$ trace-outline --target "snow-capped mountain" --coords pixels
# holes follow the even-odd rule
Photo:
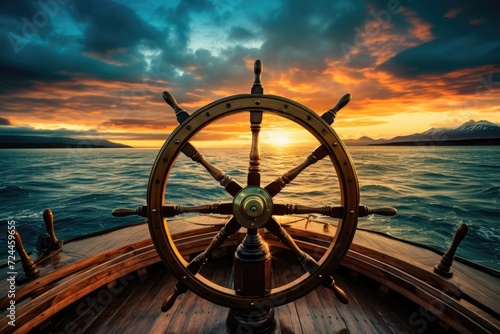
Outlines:
[[[459,140],[495,138],[500,138],[500,126],[491,122],[484,120],[477,121],[471,120],[455,128],[433,128],[421,133],[404,136],[399,136],[389,140],[390,142],[423,141],[436,141]]]
[[[357,140],[347,140],[346,145],[388,145],[400,143],[416,143],[420,142],[435,143],[440,143],[457,141],[478,140],[495,139],[500,140],[500,125],[484,120],[477,121],[471,120],[455,128],[432,128],[424,132],[403,136],[398,136],[388,140],[378,139],[380,140],[375,140],[368,137],[363,137]]]

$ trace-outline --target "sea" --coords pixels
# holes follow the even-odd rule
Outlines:
[[[446,251],[458,225],[468,223],[469,231],[455,255],[500,271],[500,146],[408,146],[402,147],[386,146],[353,146],[348,148],[357,172],[362,204],[373,208],[391,206],[398,210],[397,216],[370,216],[359,219],[358,228],[368,229],[444,251]],[[8,223],[15,224],[28,251],[34,251],[38,235],[46,232],[41,212],[49,207],[54,213],[56,233],[59,239],[64,240],[122,226],[130,225],[145,220],[137,216],[118,218],[111,215],[112,210],[119,207],[134,208],[145,204],[149,175],[159,149],[113,149],[68,148],[64,149],[0,149],[0,264],[6,262]],[[179,156],[169,176],[166,199],[168,204],[193,205],[231,201],[231,198],[203,167],[183,156]],[[331,161],[327,158],[309,167],[275,197],[276,202],[314,206],[339,205],[338,179]],[[314,147],[299,148],[268,146],[261,148],[262,185],[269,183],[303,161]],[[212,148],[198,149],[208,160],[244,186],[248,167],[248,146],[222,149]],[[331,219],[315,215],[315,219],[330,223]]]

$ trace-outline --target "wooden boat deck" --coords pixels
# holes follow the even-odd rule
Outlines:
[[[406,332],[410,333],[441,330],[435,316],[421,307],[407,303],[409,298],[386,292],[395,287],[391,273],[394,268],[383,269],[386,264],[405,269],[422,278],[425,282],[422,292],[427,290],[426,284],[435,285],[449,294],[462,294],[470,297],[456,301],[491,321],[490,332],[500,327],[500,288],[497,277],[455,261],[452,268],[455,274],[450,280],[443,280],[431,272],[434,266],[439,262],[440,256],[431,251],[359,229],[356,234],[352,247],[335,279],[350,297],[350,303],[346,305],[340,304],[329,290],[322,287],[294,302],[276,308],[277,327],[274,333],[391,333]],[[40,284],[30,283],[18,288],[17,295],[22,295],[22,290],[28,288],[44,297],[44,290],[71,282],[85,267],[88,271],[113,257],[133,251],[136,256],[143,256],[140,261],[153,265],[146,272],[140,265],[132,264],[128,267],[133,269],[102,280],[104,284],[73,300],[70,308],[58,313],[49,321],[50,315],[37,316],[39,328],[51,332],[121,333],[126,332],[205,333],[224,333],[227,309],[213,304],[189,292],[180,297],[172,309],[166,314],[160,312],[161,303],[172,292],[176,281],[161,264],[156,264],[159,260],[151,243],[149,232],[146,224],[140,224],[89,238],[69,242],[64,245],[64,249],[52,263],[41,269],[42,277],[36,281]],[[174,234],[187,236],[194,230],[203,231],[209,240],[225,221],[226,217],[203,216],[172,221],[170,225]],[[280,220],[299,241],[304,231],[320,240],[330,239],[335,231],[334,227],[315,222],[308,223],[304,217],[288,217]],[[230,286],[231,257],[214,261],[204,269],[203,275]],[[30,302],[26,300],[16,304],[20,325],[34,321],[26,319],[34,314],[23,313]],[[272,268],[277,272],[285,265],[283,259],[288,259],[288,252],[278,251]],[[493,316],[471,304],[470,299],[482,301],[493,312]],[[379,266],[363,266],[366,256],[383,261]],[[44,287],[44,280],[65,270],[68,275],[53,280]],[[0,286],[0,296],[5,296],[8,288],[4,278]],[[47,305],[53,305],[64,297],[59,296],[54,299],[45,296]],[[427,307],[435,312],[445,311],[440,304],[432,304]],[[355,270],[376,280],[353,274]],[[226,245],[230,247],[240,242],[236,239]],[[199,243],[199,252],[205,248],[207,244]],[[0,323],[0,329],[5,327],[5,321]],[[444,301],[449,297],[441,296]],[[106,252],[105,258],[99,258]],[[148,250],[141,254],[143,248]]]
[[[173,290],[176,280],[163,266],[155,266],[145,278],[137,279],[131,275],[121,280],[120,285],[111,290],[117,293],[110,292],[106,289],[99,290],[75,303],[71,308],[60,313],[52,320],[51,329],[54,333],[66,332],[107,333],[225,333],[226,321],[228,309],[211,303],[189,292],[181,296],[171,310],[165,314],[160,311],[161,305]],[[413,327],[409,324],[407,314],[418,312],[418,308],[412,309],[396,298],[380,293],[365,284],[376,284],[366,280],[346,283],[347,277],[338,280],[346,290],[351,299],[347,306],[336,301],[331,290],[321,287],[297,301],[275,308],[275,316],[277,323],[274,333],[418,333],[419,327]],[[202,272],[205,277],[230,284],[231,272],[227,271],[231,266],[230,257],[214,261]],[[279,257],[274,257],[275,271],[285,270],[285,261]],[[433,324],[433,331],[440,330]],[[280,268],[276,268],[278,260]]]

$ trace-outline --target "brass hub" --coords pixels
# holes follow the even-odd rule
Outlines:
[[[262,188],[250,186],[241,190],[234,198],[233,203],[233,214],[241,226],[248,228],[259,228],[264,226],[268,222],[272,215],[273,211],[273,204],[272,199],[268,193]]]

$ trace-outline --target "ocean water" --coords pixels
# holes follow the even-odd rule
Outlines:
[[[500,147],[421,147],[348,147],[358,174],[362,204],[372,207],[392,206],[398,209],[398,214],[392,217],[372,216],[359,219],[358,227],[377,231],[444,251],[448,248],[456,227],[461,223],[469,224],[469,232],[459,248],[457,255],[482,265],[500,270]],[[33,150],[0,150],[0,223],[0,263],[5,262],[7,251],[6,234],[8,221],[14,220],[28,251],[34,250],[38,234],[46,232],[41,212],[48,207],[54,212],[56,235],[62,240],[120,226],[136,223],[144,219],[136,216],[120,218],[112,217],[111,210],[120,207],[134,208],[145,204],[148,178],[158,150],[151,149],[37,149]],[[186,205],[231,201],[230,197],[202,167],[180,155],[170,175],[166,199],[168,203]],[[275,198],[276,202],[318,206],[338,204],[338,184],[334,169],[327,158],[304,171]],[[297,149],[269,147],[261,147],[262,186],[266,184],[303,161],[314,147]],[[200,149],[207,159],[242,184],[246,182],[249,147],[229,149]]]

